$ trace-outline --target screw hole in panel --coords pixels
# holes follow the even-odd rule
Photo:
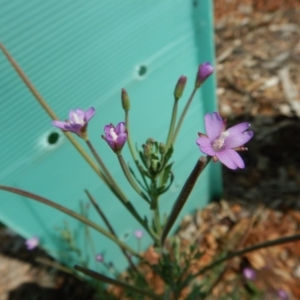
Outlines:
[[[148,73],[148,68],[145,64],[141,64],[137,66],[136,69],[136,75],[137,79],[141,80],[145,78]]]

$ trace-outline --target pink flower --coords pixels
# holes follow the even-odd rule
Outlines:
[[[254,269],[247,267],[243,269],[243,275],[245,279],[253,281],[253,279],[254,281],[256,277],[256,273]]]
[[[32,250],[36,248],[39,244],[39,238],[37,237],[33,237],[31,238],[26,240],[25,243],[27,250]]]
[[[289,297],[286,291],[282,289],[279,289],[277,292],[278,297],[281,299],[288,300],[289,298]]]
[[[52,125],[56,126],[64,131],[69,131],[75,133],[81,137],[86,139],[86,133],[87,125],[89,121],[93,116],[96,110],[92,107],[85,111],[81,109],[76,109],[75,111],[71,110],[69,113],[69,120],[64,121],[66,122],[56,120],[52,121]]]
[[[96,261],[101,262],[103,262],[104,258],[102,254],[97,254],[95,257]]]
[[[120,122],[115,128],[112,124],[104,126],[105,136],[102,135],[102,137],[108,144],[115,153],[119,153],[123,147],[127,139],[127,131],[124,122]]]
[[[144,233],[142,230],[136,230],[134,233],[134,234],[137,239],[141,239],[143,237]]]
[[[196,142],[202,152],[212,157],[215,162],[219,160],[226,166],[231,169],[243,168],[245,167],[244,162],[236,151],[243,151],[248,150],[243,145],[249,141],[253,136],[253,131],[247,131],[251,124],[244,122],[227,129],[225,129],[225,123],[217,112],[213,113],[205,115],[205,126],[207,135],[199,133],[199,137]]]

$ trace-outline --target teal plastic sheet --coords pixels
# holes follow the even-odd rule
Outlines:
[[[21,66],[35,86],[62,120],[66,119],[70,109],[95,107],[96,114],[89,124],[89,136],[95,147],[138,211],[150,217],[148,206],[134,192],[126,181],[114,153],[100,137],[106,124],[125,121],[120,99],[121,87],[128,91],[131,101],[131,131],[133,140],[139,148],[149,136],[161,142],[166,141],[173,103],[173,91],[178,78],[183,74],[189,77],[184,95],[179,104],[179,111],[181,111],[193,87],[195,76],[199,63],[206,61],[214,63],[213,24],[211,1],[164,0],[98,1],[42,1],[0,0],[0,39]],[[136,240],[132,232],[140,227],[90,168],[59,130],[51,126],[51,120],[34,98],[2,53],[0,53],[0,153],[0,184],[16,187],[41,195],[80,213],[79,201],[86,205],[88,200],[83,190],[88,189],[97,200],[113,225],[119,237],[136,249]],[[75,240],[82,249],[82,260],[88,254],[90,266],[94,268],[94,253],[104,253],[106,261],[112,260],[118,269],[122,269],[127,265],[118,247],[106,238],[90,229],[94,242],[93,252],[87,250],[86,228],[76,221],[49,207],[17,195],[0,191],[0,221],[4,223],[27,238],[37,236],[41,238],[43,247],[51,254],[71,265],[78,260],[61,242],[59,231],[66,226],[75,234]],[[176,142],[173,159],[175,180],[173,186],[161,199],[162,213],[169,212],[185,181],[200,155],[199,150],[195,142],[199,131],[204,132],[204,113],[216,110],[215,79],[212,75],[205,83],[194,99]],[[180,216],[197,208],[203,207],[208,201],[220,195],[221,187],[220,164],[210,164],[199,180]],[[91,206],[88,214],[92,220],[105,226]],[[123,152],[124,159],[134,166],[126,146]],[[144,248],[149,245],[150,240],[146,237],[141,241]],[[57,133],[59,138],[51,144],[52,139]],[[86,150],[85,143],[79,141]]]

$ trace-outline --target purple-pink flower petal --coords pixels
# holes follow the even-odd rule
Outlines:
[[[54,120],[52,121],[52,125],[53,125],[63,130],[66,130],[65,127],[67,123],[67,122],[60,121],[56,120]]]
[[[53,125],[65,131],[68,131],[76,133],[76,134],[85,139],[87,138],[87,124],[94,114],[95,110],[92,106],[85,113],[85,111],[81,109],[71,110],[69,113],[69,121],[61,122],[63,121],[58,121],[56,120],[52,121],[52,125]]]
[[[137,239],[141,239],[143,237],[144,233],[142,230],[136,230],[134,233],[134,234]]]
[[[210,63],[206,62],[199,65],[199,66],[196,78],[195,86],[196,88],[200,87],[203,82],[213,73],[214,69],[212,65]]]
[[[232,149],[237,147],[242,146],[250,140],[253,136],[253,132],[251,131],[244,131],[246,132],[233,135],[235,134],[229,134],[229,136],[225,139],[224,144],[225,148],[232,148]]]
[[[85,111],[81,109],[77,108],[79,109],[76,109],[76,113],[77,117],[82,123],[85,122]]]
[[[254,269],[247,267],[243,269],[243,276],[248,280],[255,280],[256,276],[256,273]]]
[[[225,130],[231,134],[229,135],[232,135],[242,133],[249,129],[250,128],[250,124],[246,122],[242,122],[244,123],[240,123],[231,127]]]
[[[95,257],[96,261],[101,262],[103,262],[104,258],[105,257],[101,254],[97,254]]]
[[[277,294],[280,299],[287,300],[289,299],[289,297],[286,291],[282,289],[279,289],[277,292]]]
[[[104,138],[108,144],[112,149],[116,153],[120,151],[123,147],[127,139],[127,133],[126,129],[125,124],[124,122],[121,122],[115,127],[111,124],[104,127],[105,136],[102,136],[103,140]]]
[[[85,113],[85,121],[87,122],[94,116],[95,112],[95,111],[94,107],[92,107],[88,109]]]
[[[35,236],[35,237],[30,238],[25,241],[26,248],[29,250],[32,250],[36,248],[39,244],[39,238]]]
[[[204,62],[206,63],[202,63],[199,67],[198,73],[199,73],[198,75],[203,82],[208,76],[209,76],[213,73],[214,69],[214,67],[208,62]]]
[[[77,114],[78,110],[77,108],[76,111],[72,110],[69,113],[69,120],[71,124],[80,124],[82,125],[84,121],[83,122],[84,112],[82,117],[82,114],[78,113]]]
[[[213,156],[215,155],[215,152],[212,147],[210,139],[208,137],[202,136],[197,139],[196,142],[202,152],[208,155]]]
[[[119,122],[121,123],[118,123],[115,130],[117,134],[121,134],[126,132],[126,130],[125,123],[123,122]]]
[[[201,135],[196,141],[197,144],[202,152],[215,158],[216,162],[216,158],[229,168],[231,169],[244,168],[245,166],[243,160],[236,151],[245,150],[244,144],[248,142],[253,136],[253,132],[246,130],[250,128],[250,124],[246,122],[241,123],[230,128],[225,131],[225,124],[219,113],[215,112],[213,113],[205,115],[205,122],[206,132],[207,136]]]
[[[104,128],[104,130],[106,138],[110,137],[111,139],[111,135],[110,131],[112,127],[113,129],[113,125],[109,124],[110,125],[106,125]]]
[[[211,141],[214,140],[220,136],[224,128],[224,123],[219,113],[214,112],[214,113],[205,115],[205,124],[206,132],[208,136]]]
[[[215,154],[220,161],[226,166],[231,169],[244,168],[245,166],[243,161],[239,154],[235,151],[231,149],[227,149],[220,151]]]
[[[116,143],[123,146],[125,143],[127,139],[127,133],[123,133],[119,135],[116,140]]]

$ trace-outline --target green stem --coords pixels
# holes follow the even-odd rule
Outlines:
[[[89,140],[85,140],[90,150],[98,163],[103,170],[109,182],[118,198],[125,207],[149,234],[153,239],[154,240],[156,239],[153,234],[149,229],[148,226],[138,213],[124,194],[123,192],[113,178],[108,170],[100,157]]]
[[[157,184],[156,179],[152,179],[151,186],[151,205],[150,207],[152,211],[153,209],[154,221],[154,222],[156,234],[158,236],[158,240],[156,240],[156,244],[159,245],[160,243],[159,238],[161,234],[161,225],[159,207],[159,202],[158,204],[159,198],[159,194],[158,196],[156,192],[157,190]]]
[[[199,176],[207,165],[211,158],[212,157],[200,157],[197,162],[195,166],[185,183],[173,207],[163,231],[161,238],[161,244],[163,245],[166,238],[169,232],[177,219],[177,218],[188,198]]]
[[[92,254],[92,257],[95,257],[96,255],[96,251],[94,241],[90,233],[90,228],[85,223],[85,234],[86,244],[85,242],[86,249],[86,253],[88,253],[88,245],[90,245],[90,249]],[[80,202],[81,208],[81,212],[83,216],[87,219],[88,219],[88,215],[87,208],[84,207],[84,203],[82,202]]]
[[[158,199],[154,200],[157,202],[154,210],[154,223],[156,228],[157,236],[159,237],[161,236],[161,232],[162,228],[161,227],[160,214],[159,210]]]
[[[169,129],[169,131],[166,146],[166,152],[170,146],[172,140],[173,134],[175,127],[176,118],[177,114],[178,106],[178,99],[175,98],[174,101],[172,114],[171,121]]]
[[[170,143],[174,145],[176,139],[181,126],[183,122],[185,116],[187,112],[195,94],[197,90],[197,88],[194,88],[187,103],[186,104],[182,113],[179,120],[172,138]]]
[[[130,152],[138,168],[139,168],[139,164],[137,155],[134,147],[132,141],[131,137],[131,133],[129,125],[129,110],[125,111],[125,124],[127,132],[127,143],[129,147]]]
[[[5,186],[0,185],[0,190],[8,191],[9,192],[23,196],[47,205],[66,214],[91,227],[98,231],[111,240],[125,249],[133,255],[138,256],[140,255],[124,243],[115,238],[113,235],[95,223],[87,219],[81,215],[74,212],[70,210],[65,207],[58,204],[45,198],[29,192],[19,189],[11,187]]]
[[[142,191],[132,177],[128,168],[121,153],[117,154],[117,155],[119,162],[124,174],[126,177],[128,181],[136,192],[148,203],[150,203],[150,201],[146,194]]]
[[[50,117],[53,120],[59,120],[55,113],[53,111],[48,105],[41,95],[30,81],[30,80],[5,47],[0,42],[0,48],[4,54],[15,70],[19,75],[25,84],[39,103]],[[95,163],[87,153],[75,139],[72,133],[67,132],[63,132],[67,138],[73,145],[80,154],[87,162],[103,181],[107,184],[106,178],[103,173],[99,169]]]
[[[49,259],[42,257],[38,257],[34,260],[37,262],[44,265],[49,267],[54,268],[65,273],[70,274],[78,279],[78,280],[83,281],[83,278],[78,275],[74,270],[70,269],[67,267],[55,261],[53,261]]]
[[[101,274],[91,270],[75,265],[74,267],[76,270],[81,272],[89,276],[99,280],[106,283],[121,287],[122,288],[127,289],[142,295],[149,297],[153,299],[159,300],[160,298],[161,297],[157,296],[151,292],[146,290],[141,289],[135,286],[130,285],[124,282],[119,281],[105,276]]]
[[[108,219],[96,201],[93,197],[89,192],[88,190],[84,190],[87,195],[90,201],[107,227],[111,234],[115,236],[117,239],[117,236],[113,228]],[[120,247],[120,249],[127,260],[132,269],[138,274],[140,275],[139,271],[137,269],[133,263],[130,257],[126,252],[124,248],[119,245]]]
[[[127,143],[131,154],[137,168],[142,178],[146,188],[147,190],[148,186],[148,185],[142,170],[143,170],[143,168],[138,159],[138,157],[136,153],[135,148],[132,141],[131,137],[131,133],[129,124],[129,111],[127,110],[125,110],[125,124],[127,132]]]
[[[98,154],[97,152],[90,141],[91,140],[86,140],[86,143],[95,159],[104,173],[111,187],[116,191],[119,196],[120,197],[125,201],[126,197],[123,192],[119,186],[115,181],[111,175],[109,171],[99,155]]]

